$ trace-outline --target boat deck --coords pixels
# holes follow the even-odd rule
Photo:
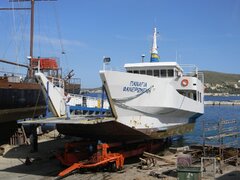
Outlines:
[[[22,124],[55,124],[58,131],[62,134],[90,139],[108,141],[123,140],[123,141],[127,140],[146,139],[160,139],[165,138],[176,135],[181,135],[192,130],[194,126],[194,123],[178,126],[172,127],[168,129],[164,130],[155,129],[151,128],[145,129],[137,129],[129,127],[119,122],[113,117],[88,116],[82,116],[76,115],[71,117],[71,119],[67,120],[63,116],[62,118],[54,117],[47,118],[43,119],[36,119],[25,121],[19,122]]]

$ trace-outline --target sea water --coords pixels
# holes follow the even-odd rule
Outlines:
[[[205,111],[204,115],[203,115],[196,120],[195,126],[193,131],[184,135],[181,144],[185,145],[192,144],[202,144],[203,128],[203,121],[206,122],[218,123],[218,121],[223,120],[237,120],[238,132],[240,131],[240,106],[238,105],[232,106],[234,105],[205,105]],[[217,101],[225,101],[240,100],[240,96],[232,96],[228,97],[208,97],[204,98],[210,101],[214,100]]]

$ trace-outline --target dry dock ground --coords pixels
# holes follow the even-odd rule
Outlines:
[[[41,138],[38,147],[39,151],[36,153],[30,153],[31,149],[31,146],[24,145],[20,146],[12,147],[14,146],[5,145],[5,152],[3,156],[0,156],[0,179],[15,180],[42,180],[55,179],[58,173],[64,168],[60,166],[58,159],[57,161],[55,157],[55,153],[59,150],[63,149],[65,142],[72,141],[78,139],[60,138],[52,138],[57,135],[55,133],[51,133]],[[133,162],[128,162],[124,165],[124,169],[119,172],[87,172],[83,174],[74,174],[65,178],[67,180],[74,180],[81,179],[85,180],[114,179],[138,180],[155,179],[162,179],[164,178],[159,178],[149,175],[152,171],[156,173],[162,174],[163,172],[165,179],[171,180],[173,179],[177,179],[176,165],[172,165],[164,166],[158,165],[155,167],[153,167],[149,170],[143,170],[138,168],[139,164],[138,159],[134,159]],[[240,167],[228,166],[223,175],[218,174],[216,179],[221,180],[240,180]],[[164,157],[171,160],[175,161],[177,156],[176,154],[167,153]],[[31,165],[26,165],[25,162],[27,157],[29,157],[31,161]]]

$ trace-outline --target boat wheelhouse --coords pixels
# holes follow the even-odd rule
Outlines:
[[[181,65],[181,66],[176,62],[147,62],[143,63],[137,63],[125,64],[124,67],[125,68],[127,73],[131,73],[144,75],[151,76],[168,79],[174,79],[182,77],[197,77],[203,84],[204,82],[204,77],[203,73],[199,72],[198,71],[197,67],[193,65]],[[197,91],[194,87],[194,83],[192,87],[187,85],[189,85],[189,83],[187,79],[183,79],[181,83],[181,87],[178,87],[177,91],[181,94],[195,100],[196,101],[203,102],[203,96],[202,92]],[[185,67],[193,69],[190,73],[184,73],[183,68]]]

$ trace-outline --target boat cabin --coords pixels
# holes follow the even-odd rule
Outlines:
[[[175,62],[148,62],[144,63],[137,63],[125,64],[125,68],[128,73],[141,74],[163,78],[171,78],[182,77],[183,75],[183,69]],[[202,97],[202,92],[197,91],[196,87],[196,83],[192,83],[195,85],[190,85],[188,86],[188,80],[187,80],[186,79],[181,81],[181,84],[176,87],[178,92],[182,95],[187,97],[196,101],[203,102]],[[190,78],[191,76],[195,77],[197,76],[196,72],[191,73],[193,74],[189,74]],[[186,85],[183,81],[187,81]]]
[[[137,63],[125,64],[124,66],[127,72],[130,73],[138,74],[142,74],[164,78],[169,78],[178,77],[183,75],[183,69],[175,62],[154,62],[156,63],[151,62],[147,62],[145,63]]]
[[[34,58],[33,57],[32,62],[34,69],[34,74],[38,71],[38,67],[39,65],[39,70],[47,76],[54,77],[61,77],[61,72],[59,72],[60,68],[58,66],[57,60],[54,58]]]

